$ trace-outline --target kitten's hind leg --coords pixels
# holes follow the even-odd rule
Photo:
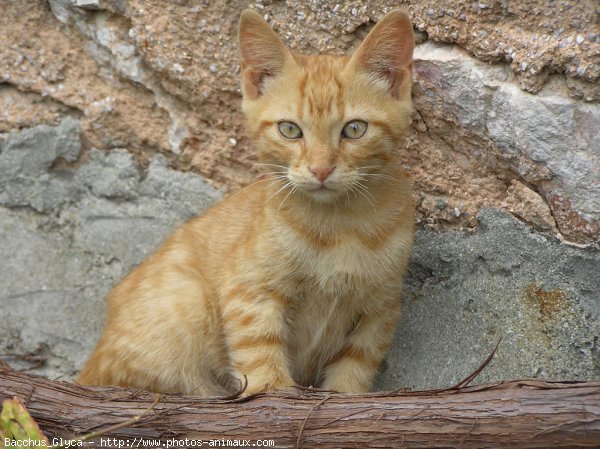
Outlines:
[[[139,267],[111,292],[108,298],[109,310],[107,324],[94,352],[84,367],[78,379],[81,384],[127,386],[159,392],[172,392],[203,396],[221,396],[229,392],[215,380],[219,373],[229,371],[227,352],[219,332],[219,319],[216,311],[209,301],[210,295],[207,282],[199,272],[181,268],[167,261],[157,264],[146,264]]]

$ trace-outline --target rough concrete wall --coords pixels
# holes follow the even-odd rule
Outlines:
[[[486,379],[532,376],[581,379],[600,378],[600,257],[597,244],[600,232],[600,67],[599,4],[593,0],[576,1],[476,2],[403,2],[417,29],[413,123],[401,152],[414,184],[420,229],[407,284],[405,315],[378,387],[448,385],[476,366],[502,334],[504,341]],[[0,75],[0,317],[0,352],[32,355],[29,361],[13,357],[12,362],[24,367],[40,356],[49,362],[37,371],[52,376],[74,374],[102,328],[102,296],[133,266],[141,261],[175,225],[201,210],[228,190],[238,188],[254,180],[251,144],[245,136],[239,106],[239,66],[234,33],[240,10],[249,5],[242,1],[40,0],[4,4],[0,25]],[[302,52],[350,53],[384,12],[400,3],[377,1],[365,2],[262,1],[249,4],[264,15],[290,47]]]

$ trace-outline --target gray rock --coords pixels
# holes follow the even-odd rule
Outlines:
[[[52,377],[72,378],[89,354],[101,330],[104,314],[103,300],[112,286],[153,251],[171,230],[221,197],[220,193],[199,176],[169,169],[164,158],[157,155],[146,172],[136,165],[131,155],[123,149],[106,152],[91,149],[87,162],[76,169],[56,171],[51,168],[59,157],[71,162],[76,159],[80,148],[77,122],[67,119],[56,127],[42,126],[9,134],[0,148],[0,313],[3,323],[0,329],[0,354],[28,354],[45,359],[48,363],[33,372]],[[29,368],[32,360],[14,356],[7,359],[15,368]]]
[[[18,132],[10,132],[0,147],[0,205],[5,205],[11,207],[30,207],[39,212],[47,212],[65,202],[77,197],[78,191],[77,186],[69,182],[68,177],[58,173],[52,174],[52,164],[60,158],[72,163],[76,160],[80,151],[79,132],[79,124],[74,119],[67,117],[57,127],[41,126]]]
[[[165,202],[169,211],[180,216],[191,216],[196,214],[199,206],[203,209],[208,207],[216,200],[221,198],[221,193],[213,189],[207,189],[207,183],[203,178],[192,173],[179,172],[169,169],[163,156],[157,155],[151,163],[146,177],[140,186],[140,192],[148,201],[158,199]],[[184,190],[180,186],[185,186]]]
[[[101,8],[101,4],[100,0],[73,0],[73,5],[80,8],[87,10],[93,10],[91,11],[100,10]]]
[[[482,224],[476,233],[419,231],[405,287],[404,313],[377,385],[377,389],[418,388],[441,388],[451,386],[473,372],[485,359],[501,337],[501,342],[494,359],[477,379],[476,383],[519,378],[530,378],[588,380],[600,380],[600,253],[596,250],[574,248],[541,236],[505,212],[486,208],[478,217]]]
[[[455,120],[459,124],[474,132],[481,133],[485,132],[486,117],[493,92],[487,85],[490,78],[506,78],[506,72],[499,66],[489,68],[475,59],[470,57],[457,47],[426,42],[416,47],[414,56],[415,62],[416,81],[422,89],[423,96],[420,100],[426,110],[434,112],[431,116]]]
[[[137,198],[138,194],[137,190],[139,186],[141,175],[139,168],[136,165],[131,154],[125,150],[114,150],[109,153],[93,149],[89,153],[89,159],[88,163],[81,167],[75,174],[77,182],[91,189],[93,196],[111,199],[131,200]]]
[[[518,175],[525,178],[531,162],[547,167],[552,178],[539,187],[546,196],[557,195],[569,202],[570,207],[588,222],[596,223],[600,222],[600,136],[596,129],[600,121],[600,104],[581,102],[570,97],[565,83],[555,79],[535,96],[521,90],[513,79],[507,66],[491,66],[481,62],[456,47],[428,42],[415,48],[415,81],[421,93],[415,105],[430,122],[436,120],[458,124],[468,132],[462,144],[465,151],[471,151],[469,140],[478,137],[477,147],[491,145],[504,157],[513,161],[513,166]]]
[[[570,199],[573,208],[595,220],[600,220],[600,139],[597,127],[600,122],[600,106],[578,102],[558,93],[545,90],[537,95],[528,94],[512,85],[502,85],[495,91],[491,104],[492,114],[488,114],[487,128],[493,141],[502,152],[512,155],[522,154],[534,161],[544,163],[553,175],[552,190]]]

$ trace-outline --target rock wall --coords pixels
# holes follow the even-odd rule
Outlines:
[[[45,360],[35,371],[51,376],[71,376],[80,366],[100,331],[103,313],[102,300],[109,288],[145,257],[172,228],[222,196],[254,180],[253,156],[240,113],[239,70],[235,31],[240,10],[249,6],[261,12],[291,48],[303,52],[350,53],[385,11],[399,5],[408,9],[416,29],[413,121],[401,153],[414,185],[420,228],[407,284],[405,313],[395,343],[378,384],[380,388],[445,386],[465,375],[483,360],[499,336],[504,336],[497,358],[483,379],[530,377],[581,379],[600,378],[600,254],[600,133],[600,7],[596,1],[410,1],[406,2],[258,1],[249,5],[241,1],[39,0],[4,4],[0,24],[0,84],[0,317],[0,353],[13,354],[8,361],[22,368]]]

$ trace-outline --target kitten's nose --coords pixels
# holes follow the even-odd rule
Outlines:
[[[320,182],[324,182],[334,170],[336,166],[312,166],[314,167],[309,167],[309,170]]]

